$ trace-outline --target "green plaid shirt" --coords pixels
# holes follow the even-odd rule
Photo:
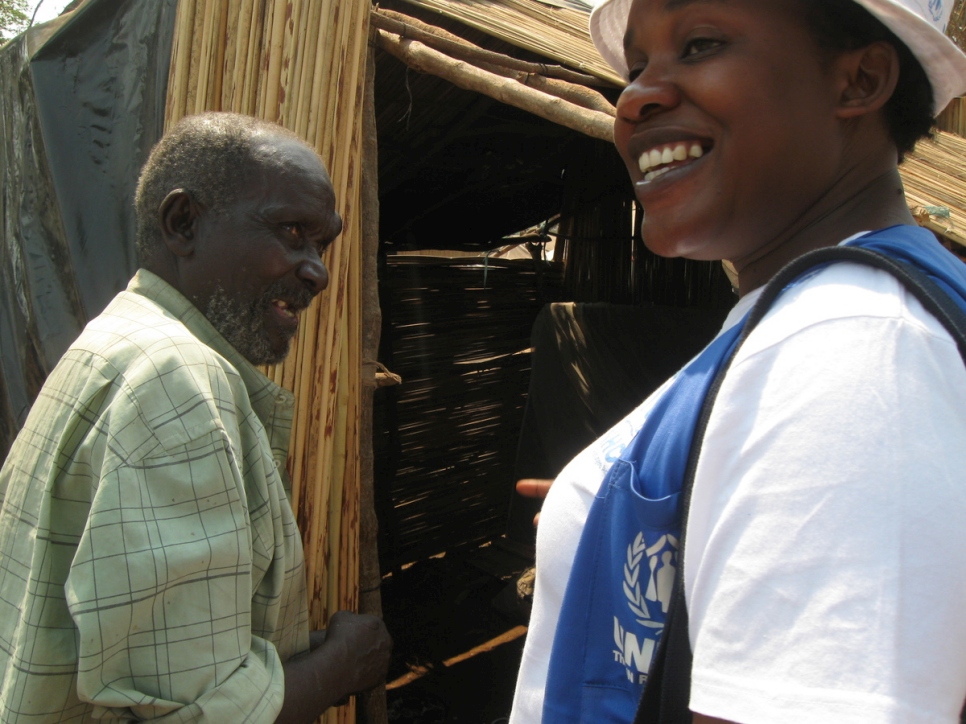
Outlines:
[[[89,721],[100,717],[175,722],[272,722],[281,707],[284,686],[281,662],[309,647],[303,552],[289,501],[285,468],[294,399],[244,360],[187,299],[155,275],[140,269],[127,288],[84,331],[49,376],[0,473],[0,721]]]

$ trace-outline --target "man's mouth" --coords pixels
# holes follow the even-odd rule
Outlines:
[[[643,182],[646,183],[654,180],[673,168],[680,166],[702,157],[706,151],[698,141],[686,141],[660,145],[642,152],[638,161],[640,171],[644,173]]]
[[[299,309],[288,303],[287,301],[279,299],[273,299],[270,304],[280,311],[286,318],[296,319]]]

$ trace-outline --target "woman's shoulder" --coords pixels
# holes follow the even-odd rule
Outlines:
[[[955,345],[946,328],[890,273],[854,262],[840,262],[828,266],[812,274],[783,293],[774,303],[746,343],[743,356],[751,355],[782,343],[790,338],[804,335],[819,340],[835,338],[835,330],[867,330],[875,336],[926,336]]]

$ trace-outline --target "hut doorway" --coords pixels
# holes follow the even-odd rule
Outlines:
[[[374,96],[378,144],[379,212],[379,287],[382,322],[379,362],[402,378],[402,384],[377,390],[374,401],[374,471],[384,612],[397,648],[388,697],[390,721],[496,722],[508,714],[527,618],[526,599],[517,596],[516,579],[533,561],[533,506],[514,494],[522,463],[541,468],[527,439],[521,447],[521,431],[536,418],[527,403],[532,379],[534,324],[544,307],[556,303],[728,307],[731,291],[721,267],[657,259],[648,253],[634,230],[637,211],[625,170],[610,142],[413,67],[377,43]],[[560,57],[535,52],[509,40],[525,32],[533,43],[572,45],[568,71],[593,83],[570,96],[602,109],[615,102],[620,88],[602,67],[595,79],[582,72],[577,47],[592,56],[585,30],[587,9],[551,7],[534,0],[501,0],[476,9],[490,16],[474,24],[464,16],[470,5],[400,1],[375,9],[372,24],[406,32],[405,27],[461,40],[505,58],[544,67],[561,63]],[[573,42],[549,39],[563,26],[572,27]]]

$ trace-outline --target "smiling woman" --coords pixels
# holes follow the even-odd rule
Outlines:
[[[966,329],[966,267],[913,222],[896,167],[952,96],[966,89],[966,56],[941,33],[951,9],[938,0],[921,5],[913,0],[605,0],[591,15],[591,33],[602,56],[629,81],[617,104],[614,139],[643,210],[642,236],[658,255],[731,261],[738,273],[740,300],[712,345],[564,470],[548,491],[537,534],[537,577],[532,615],[511,722],[584,722],[718,720],[743,722],[886,721],[955,721],[966,698],[966,624],[960,608],[966,589],[966,369],[950,330],[889,272],[853,264],[828,264],[803,276],[781,271],[816,250],[845,245],[891,257],[941,283],[939,294]]]
[[[731,260],[740,271],[752,260],[761,257],[794,224],[807,224],[807,216],[821,217],[835,201],[818,202],[841,179],[840,138],[830,87],[836,70],[828,66],[798,9],[797,0],[770,2],[700,2],[670,5],[635,3],[625,37],[630,83],[619,100],[615,139],[645,211],[643,238],[653,251],[666,256]],[[672,156],[674,145],[701,150],[674,164],[654,166],[657,154]],[[642,155],[648,155],[648,174],[641,173]]]

